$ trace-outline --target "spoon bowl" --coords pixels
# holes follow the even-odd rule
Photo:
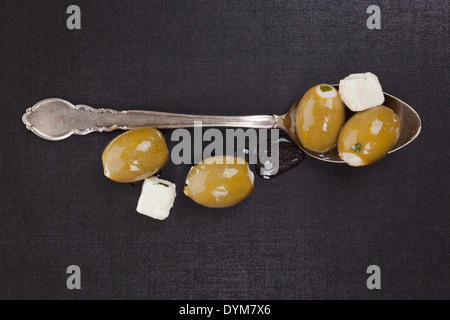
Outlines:
[[[393,149],[389,153],[399,150],[417,138],[421,130],[421,119],[415,110],[406,103],[399,99],[387,93],[384,93],[385,101],[383,105],[393,110],[399,118],[401,128],[401,132],[397,142]],[[324,153],[315,152],[304,147],[298,138],[295,129],[295,112],[300,99],[295,102],[287,113],[281,117],[279,127],[287,132],[293,141],[308,155],[319,160],[335,163],[345,163],[338,155],[337,146]],[[346,108],[346,121],[355,113]],[[338,90],[339,90],[339,85],[331,85]]]

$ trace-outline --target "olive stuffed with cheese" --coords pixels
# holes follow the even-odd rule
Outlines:
[[[338,150],[340,158],[348,164],[352,166],[364,166],[375,162],[384,157],[387,153],[393,149],[397,142],[400,132],[400,122],[398,117],[393,110],[385,106],[378,106],[355,114],[346,122],[339,135],[338,142]]]
[[[298,138],[304,147],[312,151],[323,153],[330,150],[336,145],[339,133],[345,121],[345,106],[341,100],[338,91],[328,84],[320,84],[313,87],[307,91],[299,102],[297,106],[295,117],[295,123],[296,133]]]

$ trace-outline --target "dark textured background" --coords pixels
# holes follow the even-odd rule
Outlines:
[[[1,131],[0,248],[0,298],[42,298],[259,299],[362,298],[450,298],[450,274],[449,164],[449,4],[448,0],[426,1],[265,1],[4,1],[0,1],[0,119]],[[272,181],[256,180],[255,190],[246,201],[230,209],[214,210],[200,207],[182,194],[182,188],[189,166],[166,165],[162,176],[177,183],[178,196],[169,218],[162,223],[139,215],[135,210],[141,188],[111,182],[102,175],[101,151],[118,132],[71,138],[60,142],[46,142],[26,130],[20,119],[24,111],[39,100],[57,96],[73,102],[120,109],[148,109],[199,114],[281,114],[310,87],[321,82],[335,83],[350,73],[370,71],[378,75],[384,90],[410,103],[422,116],[423,132],[413,144],[370,166],[356,169],[343,165],[335,165],[308,158],[298,167]],[[82,291],[71,291],[66,288],[66,268],[73,263],[82,269]],[[382,9],[382,30],[366,29],[366,7],[376,2]],[[82,7],[82,31],[66,29],[66,9],[72,3]],[[373,263],[382,269],[382,290],[369,291],[366,287],[366,268]]]

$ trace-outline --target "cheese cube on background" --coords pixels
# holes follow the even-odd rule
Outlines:
[[[380,105],[384,102],[384,97],[382,88],[376,75],[369,72],[366,73],[352,74],[340,81],[339,86],[339,92],[341,100],[344,102],[349,109],[356,112]]]
[[[176,196],[176,185],[166,180],[160,179],[156,177],[150,177],[144,181],[140,198],[139,199],[137,208],[137,212],[162,221],[168,217]]]

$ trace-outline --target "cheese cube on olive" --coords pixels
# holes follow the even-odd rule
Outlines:
[[[352,74],[340,81],[339,86],[339,91],[340,97],[349,109],[356,112],[366,110],[366,109],[380,105],[384,102],[384,95],[377,76],[372,73],[368,72],[366,73]]]
[[[156,177],[150,177],[144,181],[140,198],[139,199],[137,208],[137,212],[162,221],[168,217],[176,196],[176,185],[166,180],[160,179]]]

